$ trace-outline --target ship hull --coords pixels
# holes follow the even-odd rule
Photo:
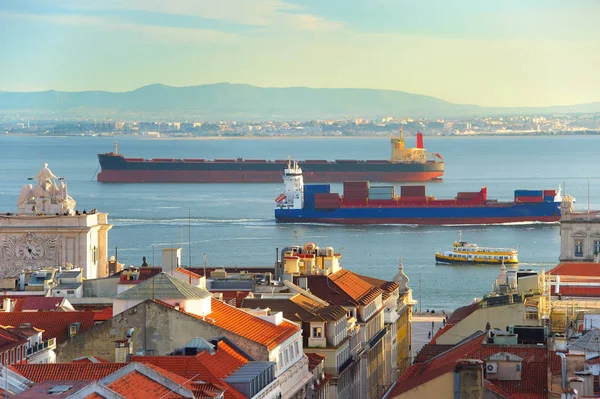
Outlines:
[[[331,210],[297,209],[275,209],[275,217],[277,222],[286,223],[317,223],[362,225],[369,224],[437,225],[469,225],[540,222],[545,223],[551,223],[560,221],[560,203],[555,201],[550,203],[522,204],[509,203],[501,205],[485,206],[427,207],[368,207],[348,207]]]
[[[445,264],[458,264],[467,265],[471,264],[490,265],[499,265],[503,263],[507,265],[517,265],[519,260],[497,260],[493,259],[483,260],[479,258],[474,259],[470,260],[466,259],[461,260],[459,259],[454,259],[436,254],[435,259],[436,263]]]
[[[281,183],[283,174],[279,171],[268,172],[258,171],[196,171],[164,170],[103,170],[98,174],[97,181],[105,183]],[[440,178],[444,172],[338,172],[332,171],[330,172],[318,172],[304,175],[305,181],[312,183],[338,182],[346,180],[364,180],[368,179],[372,181],[389,182],[427,181]]]
[[[159,162],[140,160],[131,160],[110,154],[99,154],[101,170],[97,177],[98,182],[113,183],[274,183],[280,183],[287,161],[230,161],[226,162],[214,161],[194,161],[174,160]],[[394,163],[383,161],[312,162],[300,163],[303,170],[304,181],[313,183],[336,182],[351,180],[365,180],[387,182],[426,181],[440,178],[445,170],[443,162],[409,163]]]

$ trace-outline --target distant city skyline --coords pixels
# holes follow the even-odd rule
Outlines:
[[[600,27],[596,22],[600,9],[600,2],[593,0],[532,0],[528,1],[434,0],[423,2],[404,0],[305,0],[301,1],[263,0],[126,0],[3,0],[0,4],[0,50],[4,55],[0,70],[0,91],[35,91],[51,89],[69,91],[91,90],[128,91],[151,83],[185,86],[222,82],[243,83],[265,87],[370,88],[396,90],[431,96],[455,103],[489,106],[538,106],[578,104],[600,101]]]

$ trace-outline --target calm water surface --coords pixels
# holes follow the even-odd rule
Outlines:
[[[557,263],[560,240],[558,225],[452,226],[330,226],[314,224],[278,225],[273,220],[273,200],[281,189],[280,184],[101,184],[94,179],[98,169],[97,153],[112,151],[114,138],[86,137],[61,138],[0,136],[0,211],[14,211],[19,193],[27,178],[35,176],[44,159],[56,175],[64,177],[80,210],[94,208],[107,213],[114,226],[110,233],[111,252],[118,246],[119,262],[140,265],[142,256],[152,260],[154,247],[156,263],[160,263],[160,248],[184,243],[184,264],[188,263],[188,213],[191,213],[191,242],[192,264],[202,264],[202,253],[206,252],[209,265],[265,266],[274,264],[275,248],[313,240],[322,246],[332,246],[341,251],[343,266],[348,269],[383,279],[391,279],[397,271],[398,260],[401,256],[417,300],[421,294],[423,308],[453,309],[487,293],[499,269],[492,266],[444,266],[435,264],[433,256],[436,250],[449,249],[462,229],[464,239],[486,246],[520,246],[520,268],[548,269]],[[600,139],[593,137],[499,137],[426,138],[424,143],[428,149],[442,154],[447,165],[443,182],[426,184],[428,195],[451,198],[459,191],[476,191],[487,185],[489,198],[511,200],[514,189],[553,189],[565,181],[567,191],[577,197],[576,208],[587,208],[589,176],[591,208],[600,209],[600,162],[597,148]],[[373,159],[389,157],[389,140],[380,138],[255,140],[151,140],[118,137],[120,152],[130,157],[197,158],[232,158],[236,156],[265,159],[281,159],[289,156],[300,159]],[[342,184],[333,184],[333,190],[339,190]],[[414,139],[408,138],[408,144],[413,147]]]

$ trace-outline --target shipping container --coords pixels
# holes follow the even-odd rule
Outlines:
[[[551,196],[544,196],[544,202],[554,202],[555,196],[553,195]]]
[[[543,190],[543,196],[546,197],[552,196],[553,198],[556,194],[556,190]]]
[[[542,197],[543,195],[543,190],[515,190],[514,195],[515,193],[515,197],[525,196],[526,197]]]
[[[457,194],[457,198],[460,199],[468,199],[477,198],[480,194],[480,192],[458,192]]]
[[[330,193],[330,185],[328,184],[310,184],[312,185],[308,185],[304,186],[304,190],[305,194],[308,193]]]
[[[371,200],[381,200],[394,199],[394,196],[390,194],[369,194],[368,198]]]
[[[426,190],[425,186],[401,186],[401,196],[404,197],[425,197]]]

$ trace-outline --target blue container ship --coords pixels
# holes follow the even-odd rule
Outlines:
[[[396,196],[394,186],[371,186],[368,181],[345,182],[342,195],[330,192],[330,185],[322,184],[304,185],[301,168],[295,163],[290,162],[284,172],[285,191],[275,199],[275,217],[277,222],[295,223],[302,222],[340,224],[398,224],[421,225],[465,225],[544,222],[548,223],[559,222],[561,213],[561,206],[572,206],[573,198],[569,196],[561,197],[560,190],[515,190],[513,201],[502,202],[487,198],[487,188],[483,187],[479,192],[459,192],[454,199],[438,199],[426,195],[424,186],[401,186],[401,196]]]

